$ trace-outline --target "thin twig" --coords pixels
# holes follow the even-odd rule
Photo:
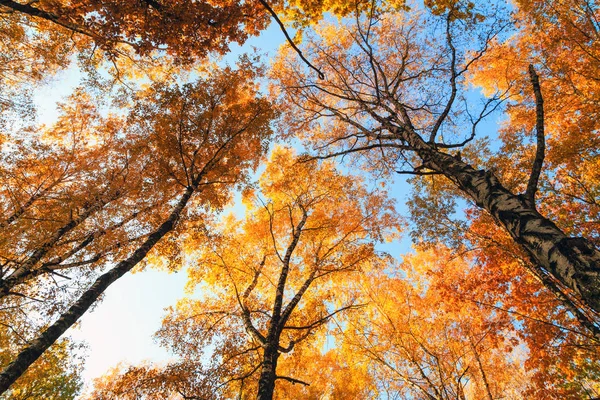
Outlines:
[[[276,379],[279,379],[288,381],[294,384],[300,384],[306,386],[310,386],[310,384],[301,380],[285,376],[276,376]]]

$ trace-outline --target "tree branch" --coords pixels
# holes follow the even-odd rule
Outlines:
[[[446,34],[447,44],[451,51],[450,70],[450,78],[451,94],[449,99],[447,102],[443,111],[436,121],[434,126],[431,131],[429,139],[429,144],[434,144],[437,134],[443,123],[448,116],[451,110],[458,92],[457,85],[457,80],[458,74],[456,70],[456,49],[452,41],[451,26],[451,22],[453,15],[453,10],[451,10],[446,17]]]
[[[366,304],[360,304],[358,305],[351,305],[343,307],[315,321],[307,325],[301,326],[286,326],[282,329],[287,330],[305,330],[305,329],[309,330],[313,328],[317,327],[325,323],[334,316],[339,313],[350,309],[359,308],[366,306]]]
[[[267,11],[268,11],[278,24],[281,30],[285,36],[288,42],[293,49],[306,64],[312,69],[318,73],[319,79],[325,79],[325,76],[322,71],[309,62],[304,56],[300,49],[296,45],[293,40],[289,35],[284,25],[275,12],[265,0],[259,0],[259,1]]]
[[[73,23],[63,21],[58,15],[33,7],[28,4],[23,4],[10,0],[0,0],[0,5],[13,10],[32,16],[41,18],[55,23],[74,32],[76,32],[90,37],[94,39],[98,39],[97,35],[87,30],[83,27]]]
[[[275,378],[276,380],[279,379],[285,380],[290,382],[293,384],[300,384],[306,386],[310,386],[310,384],[301,380],[285,376],[276,376]]]
[[[193,187],[188,187],[182,195],[168,217],[128,258],[120,262],[110,270],[98,277],[92,286],[85,291],[66,312],[62,314],[58,320],[53,323],[16,356],[0,373],[0,394],[5,393],[8,389],[27,369],[33,363],[89,309],[92,305],[105,291],[111,284],[135,267],[160,240],[174,229],[184,210],[195,190]]]
[[[527,186],[526,191],[524,195],[526,200],[530,203],[531,207],[535,208],[535,195],[537,191],[539,178],[543,165],[545,154],[544,114],[543,99],[538,76],[532,64],[529,64],[529,74],[535,97],[536,109],[536,130],[537,146],[535,158],[533,163],[532,170]]]

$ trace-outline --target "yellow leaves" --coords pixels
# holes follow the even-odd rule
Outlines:
[[[103,376],[94,381],[94,391],[88,399],[105,400],[119,399],[124,400],[137,400],[141,396],[148,400],[176,400],[181,398],[182,394],[193,394],[206,399],[213,399],[215,387],[207,382],[200,365],[173,364],[164,366],[153,366],[145,363],[138,366],[128,366],[121,363]]]
[[[490,97],[497,93],[502,93],[510,90],[514,94],[518,93],[519,88],[522,88],[522,80],[527,78],[527,70],[528,64],[532,61],[525,58],[516,47],[509,43],[500,43],[495,39],[490,45],[490,50],[486,52],[480,60],[475,64],[474,73],[468,75],[466,83],[482,89],[483,93],[486,97]]]
[[[137,80],[141,89],[120,97],[121,111],[107,116],[88,93],[80,89],[62,107],[59,122],[45,130],[45,142],[36,145],[50,154],[42,163],[28,160],[7,174],[3,210],[17,210],[34,187],[41,187],[60,170],[79,172],[66,177],[26,218],[42,220],[48,210],[56,221],[25,222],[15,230],[29,235],[4,235],[0,240],[12,260],[14,248],[30,252],[43,238],[80,213],[105,194],[115,194],[115,199],[70,234],[47,258],[66,255],[91,234],[99,235],[75,261],[99,255],[89,269],[128,254],[162,221],[177,192],[191,186],[198,190],[174,237],[159,244],[145,263],[172,270],[189,261],[188,293],[201,293],[202,301],[182,301],[171,312],[158,336],[188,360],[213,351],[220,382],[229,382],[253,369],[261,357],[259,339],[283,310],[289,307],[288,326],[280,328],[282,347],[304,340],[281,364],[282,371],[308,374],[315,383],[302,392],[309,396],[325,393],[333,398],[376,398],[374,380],[399,381],[394,374],[405,367],[404,377],[424,380],[417,370],[442,371],[430,379],[440,388],[448,378],[460,386],[463,375],[477,384],[464,389],[476,399],[484,396],[483,372],[489,373],[500,386],[508,387],[507,376],[491,369],[520,370],[502,352],[513,352],[529,334],[528,343],[549,342],[522,317],[515,322],[494,307],[501,306],[570,323],[571,317],[544,304],[556,304],[521,267],[523,255],[515,251],[511,239],[498,231],[488,217],[472,213],[470,231],[447,225],[456,204],[452,182],[434,177],[414,184],[435,199],[417,198],[411,205],[426,228],[418,235],[453,240],[462,245],[479,244],[487,250],[464,258],[433,242],[429,249],[406,256],[399,271],[390,272],[391,260],[376,251],[375,243],[397,240],[402,223],[384,189],[369,191],[361,178],[342,174],[331,161],[318,162],[276,146],[257,185],[241,194],[247,217],[243,221],[230,214],[217,223],[205,220],[229,203],[231,186],[247,181],[247,171],[257,166],[266,148],[276,111],[260,95],[256,79],[263,71],[244,58],[238,70],[213,71],[214,63],[186,69],[149,61],[140,67],[140,59],[116,41],[129,40],[139,54],[148,56],[159,48],[184,65],[212,50],[226,52],[229,41],[241,42],[267,25],[267,16],[256,2],[212,1],[131,2],[94,0],[80,3],[40,2],[31,5],[63,12],[65,19],[98,29],[99,43],[111,56],[112,74],[126,80]],[[428,132],[450,94],[439,85],[448,81],[451,47],[429,33],[440,31],[419,11],[411,12],[402,0],[378,4],[373,15],[360,14],[374,3],[331,0],[298,1],[272,2],[276,10],[302,28],[317,22],[326,10],[341,18],[314,28],[318,37],[306,42],[307,56],[325,71],[326,79],[318,81],[301,66],[294,53],[285,48],[271,69],[279,84],[272,93],[282,96],[285,135],[306,139],[319,151],[353,155],[356,150],[378,148],[361,159],[366,170],[390,174],[399,165],[413,167],[421,160],[406,153],[401,129],[390,129],[402,109],[419,132]],[[596,234],[598,182],[596,83],[582,72],[596,53],[592,42],[587,56],[574,46],[564,48],[563,33],[576,43],[587,45],[572,28],[552,29],[551,19],[562,18],[536,2],[521,2],[545,30],[524,28],[532,34],[483,43],[491,48],[473,65],[477,71],[458,83],[481,87],[486,96],[507,91],[520,103],[531,97],[525,71],[530,58],[545,60],[554,76],[541,84],[548,101],[548,163],[556,167],[546,180],[544,212],[555,214],[569,230]],[[509,107],[510,121],[503,130],[504,154],[494,160],[511,188],[522,187],[534,149],[524,143],[535,124],[529,107]],[[486,22],[473,1],[429,0],[424,3],[441,22],[453,22],[460,69],[480,53],[468,50],[469,40],[498,32],[473,29],[462,36],[457,30]],[[145,367],[113,375],[101,384],[108,388],[123,377],[123,388],[131,388],[143,380],[173,384],[175,372]],[[322,345],[332,310],[344,309],[338,329],[352,339],[339,350],[323,354],[308,345]],[[463,127],[453,121],[465,118],[466,109],[453,107],[444,135],[451,136]],[[30,33],[11,21],[4,32],[13,41],[27,42]],[[45,64],[58,69],[70,52],[55,43],[56,57],[45,53]],[[360,283],[370,308],[350,320]],[[472,148],[462,155],[481,164],[492,160]],[[42,68],[34,62],[26,74],[41,80]],[[570,220],[587,215],[586,227],[576,227]],[[352,364],[351,346],[357,347],[361,365]],[[165,397],[157,382],[147,396]],[[192,366],[186,363],[182,379],[193,379]],[[12,188],[26,187],[13,205]],[[295,395],[281,382],[281,399]],[[485,359],[478,374],[475,368],[479,356]],[[551,350],[531,349],[536,357]],[[569,207],[562,207],[565,197],[572,197]],[[499,389],[492,397],[503,395],[510,389]],[[355,11],[357,26],[348,25]],[[398,383],[399,394],[410,390]],[[246,392],[256,384],[250,377]],[[197,82],[184,83],[197,74]],[[322,371],[333,377],[325,382]]]
[[[372,11],[381,12],[394,10],[396,11],[410,9],[405,0],[395,0],[376,2],[361,0],[353,0],[349,1],[339,0],[291,0],[280,3],[276,9],[283,15],[283,19],[292,23],[298,28],[305,28],[311,25],[317,25],[321,24],[324,15],[330,14],[336,17],[340,20],[345,17],[348,17],[355,13],[368,13]]]
[[[132,96],[132,109],[120,109],[120,117],[104,116],[92,97],[85,90],[78,90],[62,108],[63,114],[56,124],[46,130],[52,140],[40,141],[37,135],[11,144],[11,152],[3,154],[0,193],[1,209],[8,214],[0,223],[0,249],[2,256],[16,261],[2,266],[2,287],[11,291],[2,301],[2,306],[25,307],[33,296],[41,305],[35,311],[42,324],[55,318],[90,282],[98,268],[131,260],[148,250],[148,238],[158,238],[175,227],[177,233],[159,242],[146,262],[157,268],[178,269],[183,261],[182,243],[192,231],[191,222],[201,228],[206,216],[223,207],[231,196],[232,186],[245,180],[250,169],[256,166],[264,154],[271,131],[270,122],[274,114],[268,102],[257,96],[255,85],[250,81],[251,71],[214,71],[211,77],[194,84],[170,87],[160,82]],[[20,278],[5,286],[5,278],[20,274]],[[182,192],[193,196],[187,209]],[[67,290],[71,284],[79,290]]]
[[[189,253],[194,259],[190,262],[188,290],[201,289],[200,300],[183,300],[169,313],[158,336],[184,358],[197,358],[199,353],[210,351],[218,369],[223,372],[224,390],[235,391],[235,378],[241,374],[261,370],[254,366],[261,362],[260,335],[265,338],[271,324],[282,324],[275,339],[281,348],[292,346],[294,351],[280,358],[281,370],[302,373],[295,367],[318,358],[312,350],[320,348],[331,318],[341,319],[360,308],[355,304],[356,278],[373,270],[384,270],[391,260],[375,251],[374,243],[381,241],[386,231],[396,229],[398,225],[392,203],[384,192],[370,193],[363,186],[361,180],[342,174],[329,162],[319,162],[296,156],[291,149],[276,147],[256,187],[245,192],[246,218],[238,221],[232,213],[206,229],[206,235],[193,238],[198,251]],[[323,390],[342,397],[366,393],[360,385],[345,388],[339,381],[333,387],[321,386]],[[244,393],[253,393],[257,377],[251,373],[242,389]],[[340,378],[352,368],[331,367]],[[366,369],[355,373],[368,381]],[[280,396],[288,396],[283,388]]]
[[[14,400],[25,400],[33,398],[44,399],[54,399],[67,400],[75,398],[83,383],[80,376],[82,368],[82,360],[77,348],[69,339],[63,339],[55,344],[20,377],[11,388],[8,393],[4,393],[3,398]],[[24,330],[28,330],[28,326],[8,325],[2,324],[0,331],[0,365],[7,365],[14,356],[15,350],[20,347],[22,338],[16,337],[14,334]]]
[[[360,314],[354,315],[346,327],[340,330],[341,345],[354,361],[366,363],[375,382],[385,382],[391,389],[408,397],[418,394],[410,383],[416,381],[424,382],[420,389],[431,394],[444,390],[451,391],[464,384],[463,390],[468,390],[474,398],[485,398],[482,372],[494,383],[495,396],[499,395],[513,384],[509,376],[495,375],[508,369],[517,370],[519,366],[502,359],[502,354],[497,360],[496,353],[503,350],[502,329],[510,328],[509,324],[503,323],[502,315],[478,307],[475,303],[462,298],[462,292],[456,292],[452,285],[466,280],[470,269],[466,260],[452,256],[448,249],[439,247],[425,252],[419,251],[405,258],[400,267],[402,272],[397,277],[375,276],[363,284],[363,294],[368,300],[368,307]],[[480,358],[482,364],[479,368],[476,357]],[[460,382],[465,376],[469,383]],[[478,345],[471,346],[471,340]],[[496,335],[500,335],[499,343]]]
[[[281,375],[294,376],[311,384],[306,387],[281,381],[277,383],[276,394],[275,398],[283,400],[304,399],[335,399],[346,400],[375,398],[377,393],[374,383],[365,363],[361,364],[352,360],[352,354],[341,354],[339,349],[326,351],[322,351],[316,344],[309,348],[303,348],[296,359],[282,365]]]
[[[587,172],[596,169],[597,148],[599,143],[597,118],[589,117],[598,113],[596,98],[600,90],[597,80],[592,78],[599,69],[598,59],[597,32],[591,23],[596,17],[597,11],[590,9],[585,1],[562,2],[516,1],[515,17],[520,21],[515,34],[503,43],[495,41],[483,57],[475,64],[476,68],[469,82],[483,88],[485,94],[490,95],[496,90],[508,90],[512,101],[507,110],[507,116],[500,133],[503,146],[498,155],[490,161],[496,165],[502,179],[511,189],[524,190],[535,153],[534,128],[536,119],[533,91],[527,71],[528,64],[533,63],[537,69],[544,101],[546,153],[540,188],[540,209],[562,228],[574,235],[594,238],[599,226],[593,222],[600,210],[588,194],[598,192],[598,177]]]
[[[455,0],[425,0],[424,5],[432,10],[433,15],[448,15],[450,20],[465,20],[470,19],[476,22],[482,22],[486,19],[484,16],[476,11],[476,3],[471,1]]]

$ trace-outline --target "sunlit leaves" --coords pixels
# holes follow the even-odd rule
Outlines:
[[[361,309],[353,295],[355,277],[372,270],[382,270],[389,266],[389,258],[374,250],[374,244],[399,231],[399,221],[394,215],[393,203],[382,193],[369,192],[356,177],[346,176],[337,171],[331,163],[320,163],[296,157],[289,149],[277,148],[259,182],[259,190],[246,192],[246,219],[241,221],[232,216],[226,217],[214,233],[192,236],[186,245],[195,263],[189,267],[189,290],[198,287],[202,300],[184,299],[170,312],[158,334],[160,340],[183,359],[183,366],[203,357],[210,357],[207,370],[221,382],[219,391],[228,399],[240,390],[248,397],[256,393],[258,377],[264,369],[265,356],[273,349],[282,354],[277,374],[305,382],[315,378],[297,366],[319,356],[313,352],[320,347],[329,322]],[[277,387],[289,387],[280,393],[295,393],[285,379],[277,379]],[[336,385],[335,393],[340,390],[364,394],[358,387],[351,389]],[[339,368],[326,356],[322,361],[335,371]],[[321,389],[330,391],[328,383],[320,382]],[[368,380],[363,370],[363,379]]]

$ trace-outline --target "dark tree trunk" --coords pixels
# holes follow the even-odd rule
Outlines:
[[[173,230],[183,210],[194,192],[194,188],[188,187],[169,216],[146,240],[129,258],[120,262],[113,268],[96,279],[95,283],[55,322],[25,348],[18,355],[0,374],[0,394],[4,393],[45,351],[80,318],[108,287],[143,260],[149,251],[168,233]]]
[[[277,362],[280,354],[277,345],[268,344],[264,352],[261,371],[258,388],[257,400],[272,400],[274,394],[276,375]],[[276,344],[280,341],[277,339]]]
[[[491,171],[478,170],[450,155],[437,150],[413,131],[400,128],[398,135],[412,147],[422,160],[425,167],[442,174],[455,183],[461,191],[474,200],[476,205],[488,211],[498,223],[506,229],[515,241],[525,249],[534,264],[538,265],[579,296],[584,303],[596,312],[600,313],[600,253],[590,241],[581,237],[569,237],[551,221],[540,214],[524,195],[516,195],[504,187]]]
[[[264,350],[261,373],[259,381],[257,400],[271,400],[274,394],[275,382],[277,378],[276,372],[277,362],[280,352],[279,344],[281,332],[289,315],[282,316],[283,299],[287,278],[290,268],[290,261],[293,253],[300,239],[303,229],[308,217],[306,210],[302,209],[303,213],[302,217],[298,224],[294,229],[292,240],[286,251],[284,258],[281,260],[282,266],[275,295],[272,316],[268,326],[268,332],[263,345]],[[288,306],[287,313],[291,312],[299,300],[299,298],[294,302],[293,300]]]

